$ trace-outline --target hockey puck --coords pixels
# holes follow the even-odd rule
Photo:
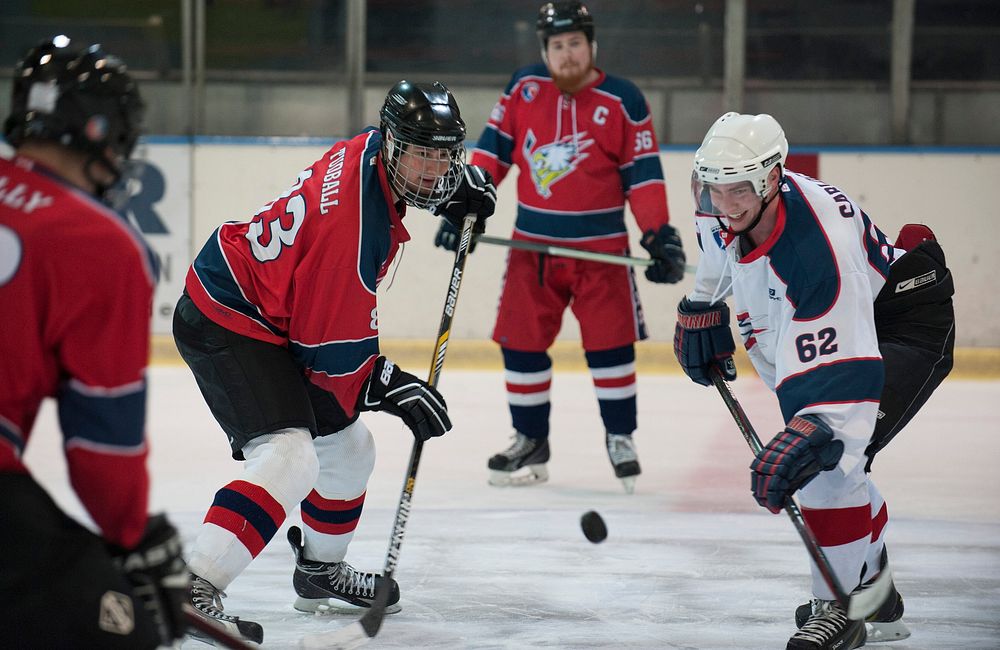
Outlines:
[[[591,542],[596,544],[605,540],[608,533],[605,523],[600,515],[594,511],[588,511],[581,516],[581,527],[586,538]]]

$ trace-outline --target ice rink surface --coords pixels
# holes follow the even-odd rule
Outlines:
[[[535,487],[498,489],[487,485],[486,458],[510,443],[502,372],[451,370],[445,367],[440,385],[456,426],[450,434],[425,445],[399,566],[402,612],[389,616],[369,648],[479,648],[783,648],[794,627],[792,611],[809,597],[808,557],[788,518],[759,509],[749,494],[749,451],[718,394],[675,375],[640,375],[637,445],[643,470],[634,495],[626,495],[607,461],[596,403],[588,374],[557,371],[553,384],[550,482]],[[897,585],[904,598],[912,638],[883,646],[890,650],[1000,648],[1000,436],[997,424],[1000,382],[949,380],[874,464],[873,475],[889,506],[888,545]],[[149,422],[154,510],[166,510],[190,543],[216,490],[239,474],[241,465],[231,460],[225,440],[184,367],[151,367]],[[296,510],[262,554],[228,590],[226,611],[263,624],[266,648],[293,648],[302,635],[330,630],[351,622],[356,616],[313,616],[292,609],[292,554],[284,538],[288,524],[299,522]],[[381,570],[413,438],[394,417],[365,414],[378,446],[378,458],[361,521],[347,559],[359,569]],[[70,513],[86,521],[67,484],[52,404],[43,409],[26,458],[36,475]],[[776,400],[754,376],[735,381],[734,389],[760,435],[766,439],[780,428]],[[608,540],[594,546],[582,536],[578,519],[588,509],[601,513],[609,528]],[[207,647],[189,640],[183,648]]]

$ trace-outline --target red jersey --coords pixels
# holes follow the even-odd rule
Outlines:
[[[129,549],[139,542],[146,524],[148,499],[147,448],[145,436],[146,368],[148,360],[151,310],[155,273],[148,247],[126,222],[90,196],[62,182],[24,157],[0,161],[0,303],[5,311],[0,321],[0,472],[28,472],[21,459],[43,398],[56,397],[71,483],[81,501],[107,540]]]
[[[624,210],[626,198],[641,230],[657,229],[669,221],[664,180],[657,142],[648,105],[638,88],[629,81],[599,72],[598,80],[571,96],[558,89],[544,64],[537,64],[517,70],[494,109],[472,155],[471,163],[485,167],[499,184],[513,164],[518,167],[518,206],[514,238],[560,243],[583,249],[620,254],[627,246]]]
[[[348,417],[353,417],[360,388],[379,353],[376,289],[394,258],[400,243],[410,238],[401,221],[405,209],[395,207],[380,154],[381,134],[375,128],[335,145],[310,167],[301,172],[292,187],[262,208],[248,222],[230,222],[220,226],[199,253],[187,275],[186,288],[193,302],[212,322],[242,335],[287,347],[312,382],[335,395]]]

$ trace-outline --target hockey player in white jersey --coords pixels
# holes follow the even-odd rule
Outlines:
[[[731,297],[742,342],[759,376],[776,393],[786,427],[767,443],[751,464],[751,488],[757,503],[775,513],[796,493],[806,522],[824,550],[845,590],[862,589],[887,567],[884,538],[888,517],[885,503],[869,476],[873,459],[921,407],[951,369],[954,340],[953,285],[942,251],[928,227],[908,224],[892,242],[871,221],[858,204],[836,187],[784,168],[788,145],[781,126],[769,115],[724,114],[713,124],[696,154],[692,181],[700,255],[694,289],[679,303],[674,352],[689,378],[709,386],[713,371],[735,380],[734,347],[726,298]],[[896,640],[910,635],[902,621],[903,602],[894,586],[885,602],[866,622],[849,620],[814,565],[811,602],[796,611],[797,632],[788,640],[788,649],[859,648],[867,640]]]

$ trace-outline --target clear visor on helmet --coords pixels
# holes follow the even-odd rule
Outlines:
[[[447,148],[426,147],[404,142],[392,136],[391,131],[387,136],[388,142],[386,166],[391,184],[396,194],[411,206],[424,209],[429,209],[449,199],[457,189],[463,175],[465,163],[465,148],[461,143]]]
[[[713,183],[701,180],[697,171],[693,171],[691,182],[692,194],[695,204],[696,216],[710,216],[725,219],[730,215],[737,216],[749,210],[757,211],[760,207],[762,199],[750,181],[741,181],[730,183]]]

